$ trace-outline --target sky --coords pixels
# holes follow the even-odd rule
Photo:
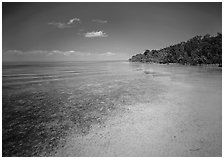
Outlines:
[[[139,3],[133,2],[128,2],[124,3],[118,2],[109,3],[97,2],[69,2],[65,3],[59,2],[45,2],[32,3],[10,2],[2,2],[2,50],[3,54],[2,57],[3,61],[78,61],[101,60],[126,60],[132,56],[139,53],[143,53],[145,49],[160,49],[189,39],[197,35],[203,35],[207,34],[214,35],[218,32],[222,33],[222,6],[221,2],[212,3],[208,2],[195,3],[191,2],[186,3],[162,2],[158,3],[148,2],[143,2]]]

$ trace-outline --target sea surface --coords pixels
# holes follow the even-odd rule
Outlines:
[[[88,134],[92,126],[97,124],[101,125],[106,121],[108,116],[116,115],[117,111],[126,111],[125,106],[140,103],[149,103],[158,99],[165,91],[168,95],[170,88],[174,82],[176,87],[180,86],[178,91],[181,104],[189,107],[193,113],[192,120],[197,117],[199,124],[214,125],[203,130],[208,132],[211,127],[216,135],[214,145],[217,150],[214,154],[216,155],[221,153],[222,101],[222,68],[211,66],[186,66],[175,64],[168,65],[136,63],[131,63],[124,61],[105,61],[97,62],[15,62],[3,63],[2,68],[2,156],[48,156],[66,143],[66,138],[71,132],[83,135]]]

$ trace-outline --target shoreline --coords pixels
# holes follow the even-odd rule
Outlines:
[[[202,64],[198,65],[200,64],[195,65],[187,64],[173,63],[162,63],[150,62],[146,62],[132,61],[127,61],[131,63],[136,63],[151,64],[166,65],[173,65],[188,66],[193,66],[198,67],[198,66],[213,67],[217,67],[221,68],[223,67],[219,65],[221,64]]]

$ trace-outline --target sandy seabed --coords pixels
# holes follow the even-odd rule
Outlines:
[[[88,134],[84,136],[71,133],[67,138],[65,145],[56,151],[55,156],[127,156],[131,157],[152,156],[176,156],[180,157],[189,156],[222,156],[222,126],[221,83],[220,77],[204,76],[203,71],[191,74],[185,74],[170,72],[157,72],[151,69],[144,68],[137,70],[141,73],[145,71],[145,75],[136,75],[139,77],[129,82],[129,84],[125,89],[129,92],[134,92],[134,94],[127,96],[129,104],[122,105],[123,111],[116,111],[112,116],[111,114],[103,125],[94,125]],[[112,88],[117,85],[111,85]]]
[[[3,156],[98,156],[121,156],[137,157],[146,156],[150,157],[175,156],[181,157],[188,156],[222,156],[222,81],[221,68],[204,66],[200,67],[175,65],[166,65],[120,62],[111,62],[93,63],[66,63],[13,65],[3,66]]]

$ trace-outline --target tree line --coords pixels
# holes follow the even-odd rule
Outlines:
[[[129,59],[129,61],[134,62],[149,62],[165,64],[166,63],[176,63],[192,65],[211,64],[219,64],[220,67],[222,63],[222,34],[218,32],[216,36],[209,36],[211,35],[207,34],[204,36],[196,36],[192,38],[185,42],[183,42],[158,50],[144,50],[146,51],[142,54],[138,54],[133,56]]]

